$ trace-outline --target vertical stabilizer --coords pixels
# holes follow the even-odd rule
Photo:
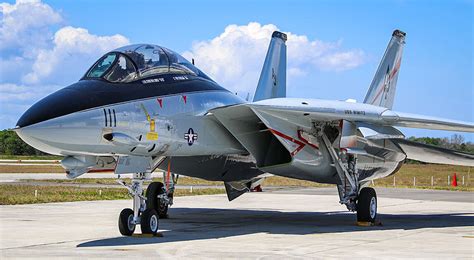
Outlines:
[[[392,108],[396,91],[396,87],[403,49],[405,42],[405,33],[399,30],[395,30],[390,41],[372,82],[364,100],[364,103],[371,104],[391,109]]]
[[[272,37],[257,87],[253,101],[257,101],[266,99],[282,97],[286,97],[286,46],[287,34],[276,31],[272,33]]]

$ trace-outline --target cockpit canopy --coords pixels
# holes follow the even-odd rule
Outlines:
[[[111,82],[120,83],[125,83],[162,74],[183,74],[197,76],[209,79],[209,77],[180,55],[166,48],[155,45],[145,44],[136,44],[122,47],[114,50],[101,57],[88,71],[83,79],[97,78],[101,78]]]

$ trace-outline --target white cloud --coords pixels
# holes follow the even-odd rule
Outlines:
[[[271,33],[279,28],[272,24],[263,25],[254,22],[243,26],[233,25],[227,26],[222,34],[210,40],[200,41],[194,43],[191,50],[182,54],[188,59],[195,58],[196,65],[225,87],[235,92],[242,92],[243,97],[248,92],[252,94],[257,83],[270,39]],[[341,50],[342,41],[334,42],[326,42],[319,40],[310,40],[307,36],[286,32],[288,37],[287,43],[288,67],[288,80],[291,81],[293,77],[305,76],[313,70],[343,71],[357,67],[363,63],[365,58],[364,52],[360,50]]]
[[[3,104],[1,105],[11,103],[16,104],[19,102],[34,100],[40,99],[53,92],[63,87],[56,85],[43,85],[40,87],[33,87],[25,85],[18,85],[10,83],[0,84],[0,93],[3,93],[0,97],[0,102]]]
[[[20,85],[9,83],[0,83],[0,129],[9,128],[14,127],[20,116],[36,101],[63,87],[58,85],[46,85],[36,86]]]
[[[121,35],[96,35],[83,28],[64,26],[64,21],[60,13],[39,0],[19,0],[14,4],[0,3],[0,108],[2,117],[1,127],[11,127],[25,109],[44,96],[79,79],[90,65],[103,54],[115,48],[129,43],[128,39]],[[224,86],[245,96],[249,92],[253,94],[272,32],[279,29],[273,24],[250,23],[242,26],[234,25],[227,26],[223,33],[210,40],[195,42],[190,50],[184,54],[188,58],[195,58],[197,65]],[[295,77],[303,77],[314,69],[333,70],[337,71],[355,68],[363,62],[365,54],[358,50],[341,50],[341,42],[326,42],[318,40],[310,40],[307,36],[288,33],[288,69],[289,81]]]
[[[365,55],[361,50],[355,51],[349,51],[334,53],[330,55],[323,56],[315,62],[319,67],[323,69],[334,70],[338,71],[351,69],[357,67],[363,63]]]
[[[128,43],[128,39],[122,35],[102,36],[91,34],[85,29],[68,26],[58,29],[63,21],[59,12],[39,0],[17,0],[16,4],[0,3],[1,18],[0,31],[0,70],[1,76],[0,83],[14,83],[26,85],[37,84],[68,84],[80,78],[88,67],[105,52]]]
[[[48,26],[60,23],[62,19],[61,15],[50,7],[49,5],[45,4],[38,0],[19,0],[14,4],[0,3],[1,20],[0,29],[0,50],[9,49],[19,49],[26,52],[34,52],[37,47],[46,47],[51,36],[51,32]]]
[[[78,80],[89,66],[102,55],[107,52],[118,47],[128,44],[129,40],[125,37],[118,34],[111,36],[99,36],[91,34],[86,29],[80,28],[76,28],[68,26],[60,29],[55,33],[54,40],[54,47],[51,49],[40,50],[32,67],[32,71],[23,77],[23,81],[29,84],[33,84],[41,82],[45,80],[56,83],[64,83],[64,81]]]
[[[128,44],[129,40],[121,35],[104,36],[91,34],[87,29],[64,26],[61,13],[38,0],[17,0],[16,4],[0,3],[0,112],[0,128],[13,127],[16,121],[25,110],[41,98],[79,79],[90,65],[103,54],[117,47]]]

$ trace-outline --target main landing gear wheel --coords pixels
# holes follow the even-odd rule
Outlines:
[[[136,225],[133,222],[134,213],[132,209],[128,208],[126,208],[121,211],[119,218],[119,223],[118,221],[119,229],[120,233],[125,236],[130,236],[134,233]]]
[[[166,192],[164,188],[164,184],[160,182],[152,182],[147,188],[146,193],[147,201],[146,199],[147,208],[150,209],[155,209],[157,212],[160,218],[166,218],[168,217],[168,213],[169,203],[160,198],[160,195],[164,195]]]
[[[158,214],[155,209],[147,209],[142,213],[141,218],[141,229],[143,234],[149,234],[156,235],[158,232],[159,222],[159,218]]]
[[[377,215],[377,200],[376,193],[374,189],[369,187],[362,188],[357,199],[357,220],[360,222],[369,222],[374,223]]]

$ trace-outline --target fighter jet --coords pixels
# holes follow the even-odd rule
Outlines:
[[[79,81],[52,94],[36,103],[21,116],[14,131],[31,146],[48,153],[65,156],[61,163],[70,179],[86,173],[112,169],[133,198],[133,207],[125,209],[119,215],[119,230],[122,235],[129,236],[133,234],[137,225],[141,225],[142,233],[157,234],[159,226],[159,218],[165,218],[173,201],[173,193],[179,175],[224,182],[228,198],[232,200],[255,187],[269,174],[322,183],[334,184],[339,192],[340,200],[349,210],[357,212],[357,220],[372,223],[377,219],[377,199],[375,190],[367,185],[373,180],[395,174],[407,158],[426,162],[474,166],[474,155],[438,148],[407,141],[397,127],[405,127],[474,132],[473,123],[392,111],[406,33],[395,29],[363,102],[341,101],[286,97],[286,34],[276,31],[272,35],[253,101],[246,101],[222,87],[180,55],[164,47],[150,44],[141,44],[126,46],[107,53],[96,62]],[[145,190],[144,184],[156,169],[163,171],[163,182],[151,182]],[[131,176],[130,184],[120,178],[126,175]]]

